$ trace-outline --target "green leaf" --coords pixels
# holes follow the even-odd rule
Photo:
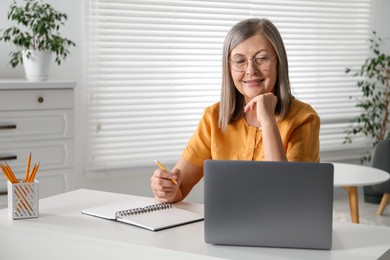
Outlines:
[[[381,52],[380,47],[382,40],[377,35],[375,31],[373,31],[373,35],[371,39],[369,39],[372,56],[366,59],[358,71],[351,76],[358,77],[357,86],[362,93],[363,98],[354,106],[362,110],[362,113],[350,120],[350,129],[346,132],[346,136],[343,143],[352,143],[354,136],[366,136],[372,139],[372,146],[375,147],[379,140],[383,139],[386,136],[386,138],[390,138],[389,120],[390,114],[390,55]],[[370,153],[362,157],[362,161],[371,160]],[[351,69],[345,69],[345,73],[350,73]]]

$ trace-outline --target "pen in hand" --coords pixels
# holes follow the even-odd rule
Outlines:
[[[157,160],[154,160],[157,165],[158,165],[161,170],[166,171],[168,170]],[[177,183],[175,179],[171,179],[173,183],[174,182],[177,186]]]

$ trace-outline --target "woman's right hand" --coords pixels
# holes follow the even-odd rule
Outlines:
[[[162,202],[175,202],[183,200],[187,196],[191,190],[199,181],[203,176],[203,168],[195,166],[187,162],[184,158],[180,158],[176,165],[173,169],[172,172],[164,171],[160,169],[155,170],[153,175],[151,178],[151,186],[155,199]],[[172,180],[172,179],[178,183],[176,185]]]
[[[156,169],[151,179],[151,186],[155,199],[161,202],[175,202],[181,199],[180,182],[180,178],[181,174],[180,170],[176,168],[171,172],[165,171],[160,169]],[[173,181],[175,179],[176,183]]]

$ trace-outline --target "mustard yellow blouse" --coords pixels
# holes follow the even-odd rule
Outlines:
[[[228,125],[226,133],[222,133],[218,126],[219,108],[219,103],[206,108],[198,126],[192,137],[189,141],[182,155],[185,160],[196,166],[203,167],[203,161],[207,159],[232,160],[255,160],[259,161],[264,160],[264,155],[262,133],[258,128],[248,125],[245,119],[242,118]],[[284,119],[277,122],[283,145],[288,161],[310,161],[319,162],[319,140],[320,118],[311,106],[298,100],[293,99],[288,113]]]

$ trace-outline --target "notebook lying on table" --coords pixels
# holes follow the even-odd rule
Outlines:
[[[129,198],[120,202],[91,208],[83,209],[80,213],[109,220],[113,220],[147,229],[153,231],[157,231],[203,220],[204,216],[201,214],[178,208],[175,204],[167,203],[157,203],[151,198],[144,197],[128,196]]]
[[[209,160],[204,162],[205,242],[213,244],[300,248],[325,249],[330,249],[332,241],[333,187],[333,165],[329,163],[285,162],[224,161],[220,160]]]

